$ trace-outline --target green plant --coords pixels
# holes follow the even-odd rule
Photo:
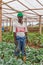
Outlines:
[[[15,57],[14,58],[14,53],[15,47],[14,43],[10,43],[2,42],[0,44],[0,65],[29,65],[33,64],[36,65],[40,65],[40,63],[43,59],[43,48],[37,49],[36,49],[26,46],[26,54],[27,60],[26,58],[26,62],[25,64],[20,56],[19,55],[19,59],[17,61]],[[21,56],[22,56],[22,55],[21,54]]]

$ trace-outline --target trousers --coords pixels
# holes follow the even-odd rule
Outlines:
[[[17,46],[14,53],[15,53],[15,56],[18,56],[21,50],[23,56],[27,55],[26,54],[25,49],[26,41],[26,37],[25,36],[23,37],[16,36],[17,44]]]

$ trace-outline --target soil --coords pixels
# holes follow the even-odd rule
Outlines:
[[[40,43],[39,45],[35,45],[32,43],[27,43],[28,46],[33,48],[40,49],[38,48],[43,48],[43,46],[40,46]]]

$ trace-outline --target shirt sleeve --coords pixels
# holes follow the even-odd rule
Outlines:
[[[13,25],[13,32],[16,32],[16,26],[14,22]]]

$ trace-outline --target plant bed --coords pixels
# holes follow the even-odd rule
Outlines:
[[[28,37],[29,43],[26,44],[33,47],[37,47],[36,48],[38,47],[41,48],[42,47],[43,49],[43,34],[41,35],[38,33],[28,33]],[[11,43],[14,43],[14,39],[13,32],[3,32],[2,35],[3,41],[9,43],[7,42]]]
[[[32,48],[28,46],[26,46],[26,62],[25,63],[23,62],[21,52],[18,59],[15,58],[14,55],[15,46],[14,43],[10,43],[2,42],[0,44],[0,65],[40,65],[40,62],[43,62],[43,48],[37,49]]]
[[[35,33],[28,33],[28,37],[29,43],[27,43],[31,46],[42,47],[43,49],[43,34],[39,35],[41,34]]]

